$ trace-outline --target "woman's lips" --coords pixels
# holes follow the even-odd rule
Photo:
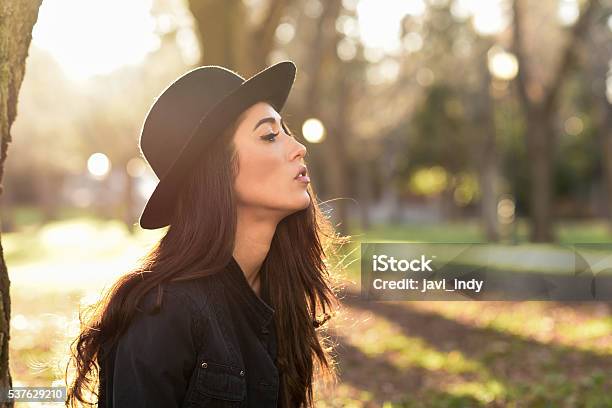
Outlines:
[[[300,182],[305,183],[307,183],[306,184],[310,182],[310,180],[309,176],[299,176],[294,179]]]

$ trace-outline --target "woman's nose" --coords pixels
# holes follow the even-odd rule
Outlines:
[[[291,156],[291,160],[293,160],[297,157],[303,158],[307,155],[307,150],[305,146],[301,143],[295,139],[291,140],[296,144],[293,147],[293,148]]]

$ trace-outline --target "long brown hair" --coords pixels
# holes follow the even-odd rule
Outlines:
[[[237,218],[233,181],[238,171],[238,157],[232,140],[243,113],[207,150],[183,187],[175,208],[172,221],[165,234],[142,259],[139,265],[116,281],[100,300],[86,309],[87,315],[80,314],[81,332],[71,344],[70,359],[66,368],[66,383],[68,387],[66,406],[75,407],[78,402],[89,405],[88,395],[98,395],[99,370],[105,351],[109,350],[128,326],[140,299],[151,289],[158,288],[157,307],[161,305],[164,282],[193,279],[222,271],[231,259],[235,238]],[[321,210],[313,189],[309,184],[307,190],[311,198],[311,206],[285,217],[277,226],[269,251],[260,271],[267,274],[268,291],[277,329],[278,350],[277,363],[280,379],[279,402],[282,407],[314,407],[314,381],[320,377],[324,382],[337,380],[336,365],[333,355],[333,344],[326,332],[326,321],[338,311],[337,292],[341,289],[340,270],[331,266],[340,249],[351,237],[337,234],[333,225]],[[74,381],[68,386],[68,373],[71,366],[75,367]]]

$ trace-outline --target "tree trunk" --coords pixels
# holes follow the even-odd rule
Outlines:
[[[267,58],[274,46],[274,34],[290,0],[270,0],[267,12],[260,25],[256,27],[251,27],[248,20],[248,10],[242,0],[189,0],[188,5],[194,19],[198,34],[201,52],[201,58],[200,65],[219,65],[234,70],[246,78],[265,68],[267,64]]]
[[[482,144],[478,153],[481,159],[478,169],[481,194],[480,211],[481,223],[488,241],[495,242],[499,241],[499,228],[497,214],[497,204],[499,193],[499,179],[498,156],[496,138],[496,130],[494,112],[494,101],[490,93],[491,75],[488,69],[488,58],[487,53],[493,43],[489,41],[485,41],[481,44],[480,63],[481,84],[477,101],[476,123],[482,123]]]
[[[589,69],[588,83],[592,84],[591,101],[592,115],[597,133],[597,138],[602,150],[602,163],[604,188],[605,194],[603,195],[605,200],[604,206],[609,230],[612,234],[612,102],[608,100],[606,82],[609,66],[609,62],[612,58],[612,33],[606,24],[606,19],[600,19],[598,23],[592,27],[588,37],[588,48],[587,52]]]
[[[554,139],[553,120],[551,112],[538,110],[529,114],[527,128],[527,141],[531,180],[530,187],[530,210],[532,221],[532,227],[530,233],[531,242],[550,242],[555,239],[552,221],[552,193],[553,181],[552,172],[554,152]]]
[[[609,104],[605,98],[598,98],[597,104],[595,108],[596,114],[597,127],[602,147],[602,156],[605,188],[607,201],[606,206],[608,221],[608,229],[612,234],[612,105]]]
[[[348,186],[348,159],[345,147],[346,141],[347,131],[350,131],[350,122],[348,114],[348,110],[350,102],[348,99],[349,89],[348,91],[349,84],[345,76],[339,73],[336,90],[338,103],[338,113],[331,126],[332,130],[327,137],[327,145],[324,149],[329,187],[329,190],[334,197],[340,198],[334,202],[336,210],[336,215],[337,219],[340,224],[338,229],[340,233],[345,234],[349,233],[348,228],[348,201],[350,192]],[[363,183],[368,183],[364,179]],[[370,185],[366,184],[366,188]]]
[[[588,30],[591,18],[600,3],[595,0],[588,0],[577,21],[571,29],[568,40],[561,54],[560,62],[553,70],[552,80],[544,87],[531,81],[527,68],[527,58],[522,38],[523,18],[527,15],[523,0],[513,0],[513,49],[518,61],[519,67],[516,83],[520,100],[526,123],[526,133],[525,137],[530,163],[530,174],[531,178],[530,197],[531,240],[535,242],[549,242],[554,240],[552,208],[552,176],[554,141],[553,119],[558,105],[560,90],[565,79],[578,60],[576,50]],[[542,87],[542,92],[530,92],[535,85]]]
[[[2,180],[8,145],[11,141],[10,131],[17,114],[17,108],[18,96],[25,72],[25,62],[31,40],[31,33],[38,16],[38,11],[42,0],[23,0],[19,1],[7,0],[0,0],[0,144],[0,183]],[[9,368],[10,311],[10,282],[2,246],[0,241],[0,390],[6,390],[12,386],[12,380]],[[15,404],[8,402],[0,402],[0,407],[11,407]],[[0,194],[3,192],[0,184]]]
[[[246,8],[242,0],[227,0],[223,1],[209,0],[190,0],[189,7],[197,27],[201,53],[201,65],[220,65],[236,71],[242,71],[247,68],[246,47],[242,46],[247,40]]]

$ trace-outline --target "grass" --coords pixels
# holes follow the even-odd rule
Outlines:
[[[343,314],[336,318],[330,332],[338,343],[340,382],[336,387],[321,389],[319,407],[597,407],[612,406],[609,390],[612,386],[612,309],[608,303],[505,302],[365,302],[350,296],[343,300]],[[92,301],[118,276],[132,267],[159,235],[159,231],[143,231],[131,236],[120,222],[94,219],[81,214],[77,217],[40,226],[33,221],[19,231],[1,235],[11,282],[12,310],[10,352],[10,366],[15,385],[61,385],[68,344],[77,333],[79,307]],[[377,226],[366,232],[354,231],[355,242],[345,248],[348,278],[357,284],[348,284],[349,294],[355,295],[358,289],[359,263],[358,241],[483,242],[477,224],[455,223],[442,226],[413,225],[399,226]],[[612,242],[604,223],[567,224],[560,225],[558,232],[562,242]],[[516,248],[545,249],[520,240]]]

